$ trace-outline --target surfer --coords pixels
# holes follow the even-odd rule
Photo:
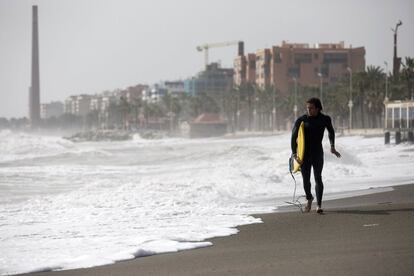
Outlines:
[[[325,127],[328,131],[330,144],[330,152],[340,159],[341,155],[335,148],[335,134],[330,117],[322,113],[322,106],[321,101],[317,98],[310,98],[306,103],[307,113],[297,119],[292,130],[291,143],[292,155],[302,167],[300,167],[303,180],[304,191],[306,195],[307,203],[304,210],[308,213],[311,209],[313,198],[311,191],[311,184],[310,179],[312,166],[313,170],[315,182],[315,189],[317,201],[317,213],[323,213],[322,204],[323,189],[322,174],[324,159],[322,143]],[[299,127],[303,121],[304,123],[305,150],[303,160],[299,160],[297,156],[297,139]]]

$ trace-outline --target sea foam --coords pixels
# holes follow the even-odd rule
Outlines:
[[[2,131],[0,135],[1,152],[6,156],[0,164],[0,274],[10,274],[34,271],[67,269],[96,266],[139,257],[200,247],[210,246],[209,238],[236,234],[238,225],[262,222],[249,214],[274,211],[279,205],[292,196],[294,185],[286,164],[290,154],[289,135],[235,139],[228,138],[143,140],[139,138],[129,141],[117,142],[73,143],[57,137],[18,134]],[[337,139],[337,148],[344,158],[338,159],[329,153],[329,144],[325,137],[325,165],[323,174],[326,196],[348,191],[393,185],[414,180],[414,146],[406,144],[397,145],[383,145],[383,138],[341,137]],[[301,180],[298,174],[297,181],[300,188]],[[303,194],[302,189],[298,188],[297,194]]]

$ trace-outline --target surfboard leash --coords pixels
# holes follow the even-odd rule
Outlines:
[[[295,185],[294,186],[294,190],[293,197],[291,202],[287,201],[284,202],[286,203],[295,206],[300,209],[300,210],[303,214],[303,209],[302,204],[299,200],[302,196],[296,197],[296,195],[297,183],[292,171],[293,167],[294,158],[292,154],[291,157],[289,159],[289,171],[293,179]]]

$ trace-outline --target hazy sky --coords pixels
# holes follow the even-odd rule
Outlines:
[[[161,80],[183,79],[192,76],[204,68],[204,54],[196,51],[196,46],[205,43],[244,40],[246,52],[254,52],[258,49],[281,44],[282,40],[310,43],[345,41],[346,46],[366,46],[366,64],[384,67],[384,60],[388,61],[390,71],[392,66],[393,37],[391,30],[400,18],[404,24],[399,28],[399,57],[414,56],[414,1],[410,0],[355,0],[350,1],[316,0],[167,0],[0,0],[0,117],[22,117],[28,115],[28,88],[30,84],[31,44],[31,5],[38,5],[39,13],[40,67],[41,102],[62,101],[68,96],[81,93],[92,94],[141,83],[152,84]],[[223,66],[231,66],[237,51],[236,46],[210,49],[210,61],[221,61]]]

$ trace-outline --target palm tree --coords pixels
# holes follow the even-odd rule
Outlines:
[[[129,114],[131,110],[131,107],[126,98],[122,97],[120,99],[119,105],[119,109],[121,113],[122,121],[122,127],[125,131],[128,127],[129,129],[129,119],[128,121]]]
[[[223,112],[230,123],[232,133],[233,132],[235,132],[238,125],[238,121],[237,114],[239,107],[239,92],[237,88],[233,88],[228,91],[225,92],[223,96],[223,106],[224,110],[221,112]]]
[[[178,110],[177,111],[178,116],[176,116],[177,123],[179,120],[183,120],[188,121],[191,117],[190,112],[191,114],[190,105],[190,98],[192,97],[185,93],[181,93],[176,99],[177,107]]]
[[[99,111],[97,110],[93,110],[87,114],[85,120],[86,125],[88,129],[91,129],[95,127],[99,127]]]
[[[405,63],[403,63],[402,78],[404,81],[407,89],[405,90],[407,91],[406,96],[409,99],[413,99],[414,95],[413,93],[414,79],[414,59],[409,57],[406,57],[405,59]]]
[[[107,109],[108,117],[108,121],[107,123],[109,128],[116,128],[121,120],[120,121],[121,114],[120,116],[119,108],[118,104],[114,102],[110,102]]]
[[[368,82],[367,75],[366,71],[353,74],[354,89],[353,90],[353,102],[354,106],[353,111],[354,115],[354,121],[353,126],[358,128],[365,128],[365,119],[366,95],[368,87]]]
[[[178,122],[179,116],[182,110],[182,108],[179,97],[175,97],[171,94],[167,94],[162,97],[162,102],[163,108],[168,116],[170,121],[170,129],[172,132],[174,127],[175,129],[178,124]]]
[[[365,88],[366,90],[364,102],[365,110],[368,108],[368,127],[375,127],[379,124],[382,117],[384,107],[383,102],[385,96],[384,89],[384,80],[385,78],[383,70],[378,66],[368,66],[366,72],[364,75],[366,79],[364,83],[365,83]]]
[[[261,96],[263,89],[259,86],[256,85],[254,91],[253,101],[254,103],[254,123],[255,131],[261,130],[261,122],[262,124],[261,117],[262,110],[261,105]]]
[[[244,112],[242,111],[247,109],[247,127],[250,132],[252,130],[253,114],[253,106],[255,91],[255,85],[251,83],[245,83],[235,88],[238,90],[239,98],[239,102],[241,113],[243,113]]]
[[[141,109],[143,106],[143,102],[142,98],[135,98],[132,106],[131,109],[132,110],[134,111],[134,115],[135,127],[137,130],[139,127],[139,116]]]
[[[191,112],[193,117],[197,117],[199,115],[203,113],[217,113],[221,110],[220,109],[216,101],[210,96],[205,93],[199,93],[198,95],[190,97],[190,106]]]
[[[270,86],[266,86],[262,89],[258,89],[259,106],[260,114],[262,130],[267,130],[272,129],[273,123],[272,114],[274,106],[275,108],[276,96],[276,90],[274,86],[272,85],[268,85]]]

